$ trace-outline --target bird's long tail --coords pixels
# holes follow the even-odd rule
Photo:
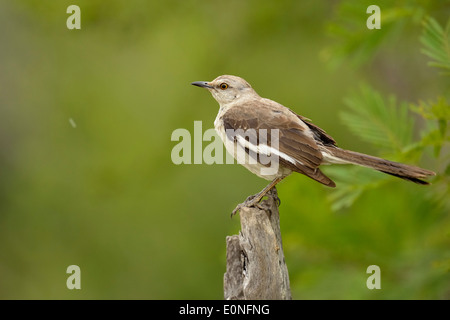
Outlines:
[[[341,149],[333,146],[334,147],[326,147],[323,153],[325,161],[329,163],[349,163],[371,168],[400,178],[424,185],[428,185],[429,182],[422,180],[434,175],[436,174],[432,171],[413,166],[391,161],[376,157],[348,150]]]

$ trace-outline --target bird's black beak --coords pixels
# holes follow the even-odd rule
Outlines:
[[[202,81],[191,82],[192,85],[204,88],[213,88],[208,82]]]

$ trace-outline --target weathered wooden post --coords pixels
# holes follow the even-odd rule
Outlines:
[[[255,207],[249,208],[243,208],[240,212],[241,230],[239,235],[228,236],[226,240],[227,248],[227,265],[224,277],[224,297],[228,300],[253,300],[257,299],[278,300],[290,300],[291,296],[288,272],[283,253],[278,206],[278,198],[276,188],[273,188],[267,195],[268,199],[260,202],[261,209]]]

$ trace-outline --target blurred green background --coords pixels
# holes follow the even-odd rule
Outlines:
[[[426,63],[430,60],[420,51],[421,19],[428,14],[444,25],[449,15],[449,1],[246,1],[194,1],[1,0],[0,9],[0,299],[222,299],[225,264],[225,237],[239,232],[239,216],[230,220],[230,212],[237,204],[267,184],[239,165],[174,165],[171,161],[171,132],[180,127],[193,132],[194,121],[203,121],[203,131],[212,127],[219,106],[207,92],[191,86],[191,81],[210,80],[222,74],[238,75],[248,80],[259,94],[279,102],[314,121],[336,139],[341,147],[378,155],[383,153],[359,139],[340,122],[338,114],[347,108],[343,100],[363,83],[367,83],[384,95],[394,94],[402,101],[414,103],[421,99],[432,99],[448,88],[448,81]],[[294,299],[450,299],[449,207],[437,204],[428,196],[431,189],[390,177],[382,187],[367,190],[349,206],[332,211],[329,189],[301,175],[293,175],[278,186],[283,241]],[[381,5],[381,30],[369,30],[365,26],[369,4]],[[81,267],[81,290],[66,289],[66,268],[73,264]],[[81,30],[66,29],[67,9],[72,3],[81,7]],[[381,290],[368,290],[366,268],[373,263],[381,268]],[[417,164],[440,173],[446,166],[425,155]],[[382,15],[389,9],[398,15]],[[329,173],[339,186],[341,180]],[[414,136],[419,136],[420,121]]]

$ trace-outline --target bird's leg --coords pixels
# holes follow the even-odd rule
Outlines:
[[[231,215],[232,216],[233,216],[244,207],[248,207],[257,206],[261,200],[275,185],[281,181],[284,177],[280,178],[276,178],[270,183],[260,192],[254,195],[250,196],[242,203],[237,205],[235,209],[233,211]],[[278,200],[279,202],[279,199],[277,195]]]
[[[272,189],[268,191],[267,195],[271,194],[271,195],[274,199],[276,202],[278,207],[282,206],[281,205],[281,200],[278,196],[278,193],[276,188],[274,186]]]

